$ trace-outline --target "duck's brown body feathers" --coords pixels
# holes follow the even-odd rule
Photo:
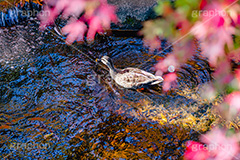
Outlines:
[[[142,84],[154,84],[161,83],[159,82],[164,80],[161,77],[155,76],[152,74],[142,70],[135,68],[127,68],[120,70],[120,68],[115,76],[114,80],[115,80],[117,84],[126,88],[132,88],[137,87]]]
[[[160,83],[164,80],[163,79],[161,76],[156,76],[148,72],[141,70],[137,68],[130,68],[120,69],[116,69],[112,63],[110,58],[106,56],[103,56],[101,60],[103,63],[107,65],[110,70],[110,74],[112,78],[113,79],[114,79],[117,84],[125,88],[136,88],[142,85],[152,85]]]

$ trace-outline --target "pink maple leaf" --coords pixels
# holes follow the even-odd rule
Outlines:
[[[87,36],[88,41],[93,41],[94,39],[94,37],[97,32],[101,34],[102,34],[103,30],[106,29],[110,28],[111,21],[116,22],[117,22],[117,18],[115,14],[115,7],[111,5],[108,5],[106,1],[105,0],[101,0],[102,4],[100,6],[96,11],[94,14],[89,17],[89,15],[85,15],[87,16],[84,18],[88,19],[89,28]]]
[[[227,28],[223,27],[215,28],[216,29],[210,27],[203,23],[198,22],[192,29],[192,30],[197,38],[202,42],[202,54],[209,58],[209,61],[210,65],[215,66],[217,65],[218,58],[224,56],[224,47],[226,43],[230,47],[234,46],[233,45],[232,34],[234,33],[234,29],[231,27]]]
[[[39,13],[38,18],[39,18],[41,22],[40,27],[41,29],[45,29],[48,25],[52,25],[59,14],[55,8],[51,8],[48,6],[44,6],[44,10],[43,11]]]
[[[72,1],[66,0],[59,0],[57,4],[56,3],[56,8],[59,12],[63,11],[64,18],[65,17],[72,16],[77,17],[84,11],[86,4],[86,0],[70,0]]]
[[[45,0],[43,1],[46,5],[51,6],[55,6],[56,4],[59,0]]]
[[[230,83],[233,79],[234,78],[231,72],[231,65],[229,61],[225,59],[225,60],[220,63],[219,64],[219,65],[215,70],[214,74],[213,74],[215,78],[216,79],[222,84],[226,84]]]
[[[64,34],[68,34],[67,37],[66,42],[69,44],[71,44],[76,40],[80,42],[84,41],[84,35],[87,29],[87,27],[85,23],[79,20],[78,20],[74,22],[71,22],[62,28],[63,35]]]
[[[239,68],[235,71],[235,75],[238,82],[238,86],[240,90],[240,69]]]
[[[229,17],[225,12],[225,6],[221,3],[214,1],[206,6],[205,5],[205,10],[202,12],[201,17],[202,20],[207,26],[218,27],[222,26],[225,22],[226,23],[230,24]]]
[[[229,106],[230,115],[231,114],[235,114],[240,112],[240,91],[236,91],[230,94],[225,97],[225,101]]]
[[[205,160],[209,157],[209,153],[207,149],[207,148],[204,147],[204,145],[198,142],[192,141],[188,141],[186,144],[187,147],[185,152],[184,155],[184,159],[187,160]]]
[[[96,14],[101,20],[102,22],[103,28],[110,28],[110,25],[111,21],[116,22],[117,22],[117,16],[115,14],[115,7],[111,5],[107,4],[107,2],[102,0],[103,3],[102,4],[99,8]]]
[[[237,157],[234,157],[237,155],[239,151],[239,147],[238,140],[235,136],[229,137],[226,136],[226,131],[222,130],[218,128],[214,128],[214,129],[210,131],[206,134],[201,136],[201,141],[207,144],[208,146],[208,150],[210,154],[210,156],[216,160],[230,160]]]
[[[171,86],[175,87],[176,85],[176,81],[177,77],[176,73],[171,73],[164,75],[163,88],[164,91],[168,91],[171,87]]]
[[[240,48],[237,49],[232,51],[228,54],[228,57],[236,63],[239,63],[240,61]]]
[[[93,42],[96,33],[99,32],[97,33],[101,33],[103,32],[102,23],[101,25],[101,20],[98,16],[95,16],[91,17],[91,18],[88,23],[89,25],[89,27],[87,35],[87,40],[91,42],[92,40]]]
[[[67,39],[67,43],[70,44],[76,40],[81,42],[84,38],[84,35],[87,30],[88,29],[87,36],[87,40],[90,41],[94,40],[94,37],[97,32],[102,33],[104,29],[109,29],[111,22],[117,22],[117,17],[115,13],[115,7],[111,5],[107,4],[107,0],[70,0],[72,1],[66,0],[45,0],[45,5],[43,13],[49,13],[45,15],[40,15],[39,17],[41,21],[41,28],[45,29],[46,26],[53,24],[58,15],[62,14],[62,18],[67,18],[71,17],[76,19],[80,18],[74,22],[68,23],[62,30],[64,34],[68,34]],[[80,14],[83,13],[83,15],[79,18]],[[86,27],[88,23],[89,28]]]
[[[218,64],[218,59],[223,56],[224,56],[224,48],[226,44],[227,44],[229,48],[233,48],[233,43],[232,34],[234,34],[235,30],[235,28],[231,25],[232,19],[226,14],[224,8],[224,4],[214,2],[204,7],[206,8],[205,12],[202,13],[201,17],[201,21],[197,22],[192,28],[191,31],[202,43],[202,48],[203,52],[202,52],[205,56],[209,58],[209,64],[213,66],[217,66]]]
[[[240,14],[238,14],[236,20],[236,22],[239,26],[240,24]]]
[[[169,55],[163,60],[159,61],[155,67],[156,70],[161,70],[163,72],[167,72],[169,68],[169,66],[171,66],[175,68],[179,67],[179,63],[177,58],[176,55],[172,54],[170,55]]]
[[[144,41],[144,45],[150,48],[150,52],[152,52],[156,49],[160,50],[161,48],[161,41],[156,35],[155,37],[151,39],[146,39],[145,37]]]
[[[164,74],[163,90],[165,91],[169,90],[172,86],[174,87],[176,86],[176,82],[177,76],[175,72],[175,69],[180,66],[179,65],[178,58],[177,60],[176,55],[172,54],[170,55],[169,55],[163,60],[159,61],[155,68],[157,70],[156,75],[161,77],[164,72],[171,72],[165,75]]]

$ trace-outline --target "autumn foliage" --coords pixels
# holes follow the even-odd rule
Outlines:
[[[145,41],[149,44],[154,44],[150,48],[155,48],[159,47],[161,37],[166,37],[172,42],[173,52],[155,66],[158,74],[163,75],[165,72],[165,81],[163,85],[163,89],[168,90],[172,86],[168,85],[177,80],[176,72],[178,68],[194,55],[194,45],[192,45],[195,39],[196,39],[200,42],[201,54],[207,58],[210,65],[214,70],[214,80],[205,92],[211,91],[212,94],[217,95],[221,94],[226,95],[223,104],[215,106],[219,111],[219,113],[227,122],[239,115],[239,106],[240,102],[239,89],[239,75],[240,69],[238,65],[240,61],[239,54],[240,54],[239,45],[240,6],[238,1],[228,0],[218,0],[210,1],[206,0],[196,1],[185,1],[176,0],[173,8],[172,4],[168,1],[160,1],[158,6],[154,9],[162,18],[145,22],[142,32],[145,36]],[[217,127],[209,131],[206,135],[202,135],[200,139],[206,146],[200,143],[192,141],[188,142],[186,151],[184,157],[188,159],[200,160],[205,159],[234,159],[239,158],[239,141],[240,139],[237,131],[230,131],[225,127]],[[155,43],[148,43],[154,41]]]
[[[93,41],[96,33],[102,34],[105,29],[109,29],[111,22],[116,22],[117,18],[115,14],[115,7],[108,4],[106,0],[71,0],[73,1],[65,0],[44,0],[45,4],[44,7],[43,14],[40,14],[39,19],[40,17],[41,23],[40,28],[44,29],[46,26],[54,24],[55,19],[59,17],[63,19],[67,19],[68,23],[63,29],[62,27],[62,32],[67,35],[66,42],[70,44],[76,41],[80,42],[84,41],[84,36],[87,32],[87,41]]]
[[[144,36],[144,41],[152,49],[166,50],[171,47],[173,48],[173,53],[168,55],[166,58],[158,62],[155,67],[158,75],[164,75],[165,80],[163,84],[164,91],[169,90],[177,79],[177,69],[195,54],[194,49],[194,42],[196,39],[200,42],[201,54],[207,58],[210,65],[214,70],[214,81],[209,84],[209,88],[214,95],[222,94],[226,95],[222,105],[216,106],[221,114],[226,120],[230,120],[239,115],[240,109],[240,69],[238,65],[240,61],[239,29],[240,23],[240,6],[238,1],[228,0],[198,0],[194,1],[182,0],[175,0],[174,4],[169,1],[159,1],[158,6],[154,9],[160,18],[148,21],[144,23],[144,27],[141,32]],[[58,17],[68,20],[68,23],[62,28],[62,32],[67,35],[67,43],[72,44],[75,40],[83,42],[86,34],[87,41],[93,41],[96,33],[102,34],[105,29],[109,29],[111,22],[116,22],[117,18],[115,14],[115,7],[108,4],[106,0],[45,0],[45,4],[43,12],[48,12],[48,15],[40,16],[41,24],[41,28],[54,24],[55,19]],[[197,160],[210,159],[235,159],[239,152],[239,142],[240,138],[238,133],[234,131],[230,131],[223,126],[214,128],[205,135],[202,135],[200,139],[201,143],[192,141],[188,141],[186,151],[184,155],[185,159],[193,159]],[[161,38],[167,38],[172,44],[165,48],[160,48]]]

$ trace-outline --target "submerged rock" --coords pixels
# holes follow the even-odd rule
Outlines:
[[[143,0],[108,0],[109,3],[116,6],[117,8],[117,13],[118,17],[122,23],[123,22],[125,21],[127,17],[132,17],[137,19],[138,20],[143,21],[145,20],[150,16],[148,15],[149,11],[153,9],[153,7],[157,5],[157,0],[147,0],[149,1]]]
[[[108,0],[108,4],[109,3],[116,6],[117,8],[117,15],[119,19],[120,23],[112,25],[112,28],[117,29],[138,29],[142,28],[142,22],[148,20],[148,19],[152,19],[157,17],[153,9],[157,4],[157,0],[148,0],[150,1],[142,0],[117,0],[119,1],[113,0]]]

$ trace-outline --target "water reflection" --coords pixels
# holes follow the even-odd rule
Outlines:
[[[180,89],[167,93],[151,94],[138,92],[121,88],[109,79],[107,70],[96,63],[95,59],[107,55],[111,56],[117,68],[136,67],[144,62],[156,53],[149,53],[147,48],[143,47],[142,39],[134,38],[100,37],[92,44],[75,45],[75,47],[88,55],[90,59],[71,47],[64,44],[60,39],[55,37],[51,32],[43,33],[39,32],[34,25],[27,30],[16,27],[16,31],[5,30],[4,39],[10,38],[14,43],[19,44],[12,34],[19,37],[19,32],[24,35],[24,41],[30,41],[28,45],[20,51],[18,47],[12,52],[1,56],[0,80],[1,84],[0,95],[0,146],[1,158],[62,158],[95,159],[100,158],[111,159],[116,158],[135,159],[152,159],[156,158],[167,159],[177,159],[181,157],[184,149],[183,143],[189,139],[195,139],[199,133],[187,125],[183,126],[176,122],[182,118],[190,124],[194,123],[184,113],[194,114],[199,111],[197,107],[204,108],[207,103],[190,97],[183,93],[183,88],[193,88],[210,80],[210,71],[205,59],[199,56],[189,62],[178,72]],[[153,73],[151,68],[157,61],[153,59],[140,68]],[[2,50],[11,48],[4,45],[7,41],[1,41]],[[28,53],[24,50],[30,46],[34,46]],[[15,57],[16,53],[25,58],[23,59]],[[166,52],[156,58],[165,57]],[[191,90],[188,94],[197,94]],[[168,124],[173,121],[177,123]],[[198,104],[195,109],[194,104]],[[186,109],[191,106],[191,110]]]

